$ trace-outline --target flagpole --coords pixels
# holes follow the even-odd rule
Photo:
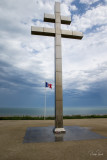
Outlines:
[[[45,104],[44,115],[44,119],[45,121],[46,109],[46,80],[45,83]]]

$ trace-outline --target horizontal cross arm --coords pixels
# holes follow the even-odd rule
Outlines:
[[[82,39],[83,38],[83,34],[84,33],[75,31],[65,30],[61,30],[61,37],[66,38],[78,39]]]
[[[55,15],[51,14],[46,14],[45,12],[44,17],[44,22],[48,22],[55,23]]]
[[[61,24],[65,24],[70,25],[71,21],[71,17],[69,16],[61,16]]]
[[[51,14],[44,14],[44,21],[47,22],[55,23],[55,15]],[[71,17],[69,16],[61,16],[61,24],[65,24],[70,25],[71,21]]]
[[[55,29],[53,28],[37,27],[31,26],[31,34],[33,35],[37,35],[50,36],[55,37]]]
[[[31,29],[31,34],[33,35],[37,35],[50,36],[55,37],[55,29],[53,28],[40,27],[36,27],[32,26]],[[61,30],[61,37],[64,38],[80,39],[84,38],[83,37],[83,33],[81,32],[66,30]]]

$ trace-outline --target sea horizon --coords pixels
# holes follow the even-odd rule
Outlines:
[[[8,108],[4,107],[0,107],[0,114],[1,118],[3,116],[34,116],[32,117],[37,116],[44,116],[44,111],[44,107],[22,107],[24,108],[19,107],[15,108],[15,107]],[[67,116],[78,115],[103,115],[107,114],[107,107],[64,107],[63,110],[63,114],[64,116],[69,115]],[[55,108],[53,107],[47,107],[46,110],[46,114],[45,116],[54,116],[55,114]]]

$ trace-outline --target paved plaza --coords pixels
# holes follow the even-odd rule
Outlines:
[[[4,121],[0,121],[0,160],[61,160],[73,160],[71,159],[80,160],[84,160],[88,159],[93,160],[106,160],[107,158],[107,139],[102,139],[104,138],[98,139],[78,140],[71,140],[65,141],[55,142],[27,143],[23,143],[24,138],[27,130],[27,128],[32,127],[46,127],[53,126],[54,128],[54,121],[52,120],[44,120],[46,121],[40,120],[2,120]],[[64,125],[65,127],[69,126],[73,127],[74,126],[78,126],[81,128],[88,129],[96,134],[106,137],[107,137],[107,120],[106,118],[102,118],[100,119],[78,119],[72,120],[74,119],[68,120],[64,120]]]

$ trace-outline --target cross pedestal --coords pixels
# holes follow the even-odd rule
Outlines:
[[[55,127],[54,132],[57,133],[65,132],[65,129],[63,127],[63,99],[62,82],[62,61],[61,44],[61,37],[64,38],[81,39],[83,38],[83,34],[80,32],[73,31],[67,30],[62,30],[61,28],[61,24],[65,24],[69,25],[71,22],[71,17],[61,16],[60,11],[60,2],[55,2],[55,10],[54,15],[48,14],[44,14],[44,21],[47,22],[55,23],[55,27],[54,28],[36,27],[31,26],[31,34],[36,35],[50,36],[55,37]]]

